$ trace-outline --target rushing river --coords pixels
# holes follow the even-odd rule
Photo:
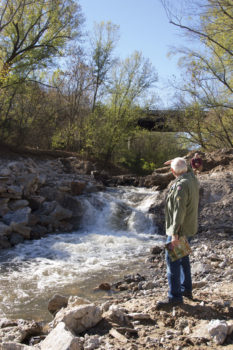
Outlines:
[[[24,242],[9,250],[2,250],[0,258],[0,317],[33,319],[37,320],[50,318],[47,310],[48,300],[56,293],[86,297],[93,300],[101,295],[92,291],[100,282],[113,282],[127,274],[139,271],[141,261],[144,259],[150,248],[155,242],[162,239],[156,233],[156,227],[153,222],[153,215],[148,213],[148,209],[156,200],[157,193],[147,189],[142,188],[120,187],[82,197],[82,204],[84,213],[81,228],[76,232],[60,234],[52,234],[47,237],[37,240]]]

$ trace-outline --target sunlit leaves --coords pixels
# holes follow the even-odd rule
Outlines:
[[[61,50],[67,41],[79,33],[79,27],[82,20],[78,4],[73,0],[0,0],[0,54],[1,60],[0,64],[1,74],[10,78],[16,74],[19,80],[25,79],[30,72],[36,69],[46,67],[54,58],[62,53]]]

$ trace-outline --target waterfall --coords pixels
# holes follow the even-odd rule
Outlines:
[[[149,206],[156,201],[157,193],[145,188],[120,187],[118,188],[110,188],[103,192],[94,193],[79,197],[82,207],[83,214],[80,230],[70,233],[51,234],[39,240],[27,241],[8,250],[1,251],[0,266],[0,309],[3,315],[8,317],[35,318],[35,314],[42,317],[46,313],[48,300],[53,294],[58,293],[65,295],[87,295],[91,298],[93,287],[99,282],[116,280],[119,276],[132,270],[148,252],[153,244],[162,238],[157,233],[153,215],[148,213]]]

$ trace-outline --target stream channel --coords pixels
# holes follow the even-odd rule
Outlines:
[[[71,295],[77,295],[94,301],[104,296],[107,292],[96,292],[92,290],[102,282],[115,282],[127,274],[141,272],[142,264],[150,249],[157,242],[163,242],[163,238],[157,234],[157,229],[153,219],[153,214],[149,214],[148,210],[152,204],[156,202],[157,191],[152,193],[151,189],[128,187],[120,187],[116,188],[110,188],[105,191],[82,196],[83,215],[80,229],[71,233],[52,234],[39,240],[27,241],[8,250],[2,250],[0,257],[0,317],[18,318],[50,321],[51,317],[47,309],[48,301],[54,294]]]

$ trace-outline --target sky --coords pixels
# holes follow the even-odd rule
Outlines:
[[[159,104],[164,108],[171,106],[172,96],[174,92],[170,87],[169,80],[174,75],[178,77],[180,75],[180,71],[177,66],[178,56],[168,58],[168,53],[171,48],[178,45],[182,46],[184,43],[184,37],[181,36],[181,31],[176,27],[170,24],[160,0],[79,0],[86,21],[84,30],[92,32],[95,21],[97,23],[103,21],[110,21],[120,27],[120,38],[115,53],[123,59],[130,55],[136,50],[141,51],[144,57],[150,59],[157,72],[159,80],[154,91],[159,95],[162,100]]]

